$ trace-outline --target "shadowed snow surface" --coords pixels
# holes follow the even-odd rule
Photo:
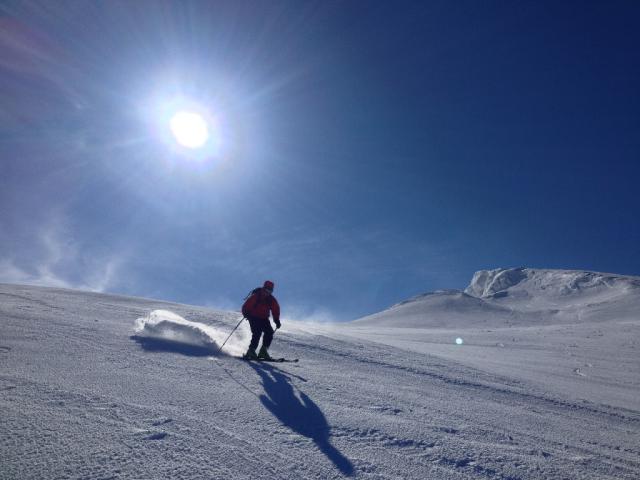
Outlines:
[[[445,352],[411,350],[409,338],[392,347],[354,335],[377,334],[379,326],[342,327],[313,327],[289,321],[276,333],[272,354],[302,359],[297,365],[248,363],[228,355],[212,355],[238,322],[239,314],[144,299],[24,286],[0,285],[0,478],[271,479],[311,478],[416,479],[529,479],[552,478],[633,479],[640,477],[640,415],[636,403],[587,399],[571,390],[552,391],[516,372],[499,373],[492,365],[479,367]],[[500,314],[504,306],[476,302],[480,297],[459,292],[436,294],[435,308]],[[472,345],[480,355],[485,347],[495,353],[508,351],[523,373],[532,367],[521,349]],[[633,342],[638,338],[638,324],[627,318],[626,328],[609,317],[606,323]],[[607,379],[612,387],[619,384],[638,390],[638,369]],[[232,350],[242,350],[248,342],[248,326],[244,321],[231,341]],[[570,375],[588,384],[598,366],[597,362]],[[543,345],[532,336],[525,338],[531,352]],[[580,343],[592,326],[566,340]],[[608,344],[610,357],[618,354],[615,344]],[[521,344],[524,330],[512,327]],[[405,305],[434,300],[428,296]]]

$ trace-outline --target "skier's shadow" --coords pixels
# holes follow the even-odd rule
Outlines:
[[[329,440],[330,434],[330,427],[325,416],[318,406],[303,392],[299,390],[297,396],[287,376],[281,371],[268,364],[251,362],[251,366],[261,378],[264,386],[265,394],[259,397],[264,406],[283,424],[295,432],[312,439],[319,449],[344,475],[351,476],[354,472],[354,467],[350,460],[331,444]]]

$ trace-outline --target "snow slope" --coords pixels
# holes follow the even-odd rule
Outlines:
[[[275,336],[273,354],[301,358],[300,364],[250,364],[227,355],[214,356],[218,345],[238,322],[238,314],[152,300],[37,287],[0,284],[0,478],[271,479],[315,478],[412,479],[533,479],[546,478],[633,479],[640,477],[640,409],[580,399],[571,392],[553,393],[515,376],[504,376],[438,356],[343,336],[346,329],[315,328],[289,320]],[[232,340],[229,352],[243,349],[249,330],[244,323]],[[375,332],[377,328],[360,325],[359,332]]]
[[[591,272],[518,268],[478,271],[465,291],[440,291],[417,296],[381,312],[352,322],[344,333],[421,353],[436,355],[496,374],[526,381],[540,388],[560,394],[570,394],[582,399],[640,410],[640,278]],[[455,345],[456,338],[462,338],[464,345]]]

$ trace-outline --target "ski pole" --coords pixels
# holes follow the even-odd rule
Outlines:
[[[223,343],[217,353],[218,354],[219,354],[224,346],[231,337],[236,330],[240,325],[245,318],[244,316],[243,316],[240,321],[231,332],[227,338]]]

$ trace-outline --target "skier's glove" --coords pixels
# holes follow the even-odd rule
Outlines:
[[[281,328],[281,324],[279,320],[274,320],[274,321],[276,325],[276,329],[277,329]]]

